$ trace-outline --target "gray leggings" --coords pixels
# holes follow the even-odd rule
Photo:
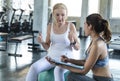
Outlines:
[[[91,78],[87,76],[75,73],[70,72],[68,75],[67,80],[68,81],[114,81],[113,78],[104,77],[98,76],[93,75],[93,78]]]

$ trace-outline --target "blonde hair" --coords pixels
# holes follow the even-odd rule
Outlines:
[[[53,16],[55,8],[56,9],[62,9],[66,10],[66,17],[68,12],[66,5],[62,3],[58,3],[53,6],[52,17],[52,22],[56,22],[56,20],[54,16]],[[67,17],[66,18],[67,20]]]
[[[55,9],[59,9],[59,8],[67,10],[66,11],[67,14],[68,12],[66,5],[62,3],[58,3],[56,4],[55,4],[53,8],[53,13]]]

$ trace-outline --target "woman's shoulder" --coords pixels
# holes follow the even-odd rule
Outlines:
[[[76,29],[75,25],[71,22],[68,22],[68,23],[70,30],[75,31]]]
[[[102,40],[98,40],[94,42],[94,47],[97,48],[97,49],[99,52],[100,53],[105,50],[106,50],[106,43]]]
[[[66,21],[67,24],[71,26],[75,26],[73,22],[68,21],[67,23]]]

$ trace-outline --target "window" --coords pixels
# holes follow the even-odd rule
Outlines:
[[[81,10],[82,0],[52,0],[52,4],[51,2],[52,6],[51,4],[52,9],[53,7],[56,3],[63,3],[67,6],[68,10],[68,16],[76,16],[80,17],[81,15]],[[72,6],[72,4],[73,4],[73,5]]]
[[[114,18],[120,18],[120,0],[112,0],[112,12],[111,17]]]
[[[88,14],[94,13],[98,13],[99,11],[99,0],[89,0],[88,7]],[[93,3],[94,3],[94,4],[93,5]]]
[[[0,0],[0,12],[4,11],[3,10],[3,7],[2,9],[3,5],[3,0]]]

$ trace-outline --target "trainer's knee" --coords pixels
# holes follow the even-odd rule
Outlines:
[[[70,72],[67,77],[68,79],[68,81],[78,81],[79,78],[77,78],[82,76],[83,75],[79,75],[75,73],[71,72]],[[81,81],[80,79],[79,81]]]
[[[68,79],[69,80],[67,81],[72,80],[74,74],[71,72],[70,72],[67,77]]]

